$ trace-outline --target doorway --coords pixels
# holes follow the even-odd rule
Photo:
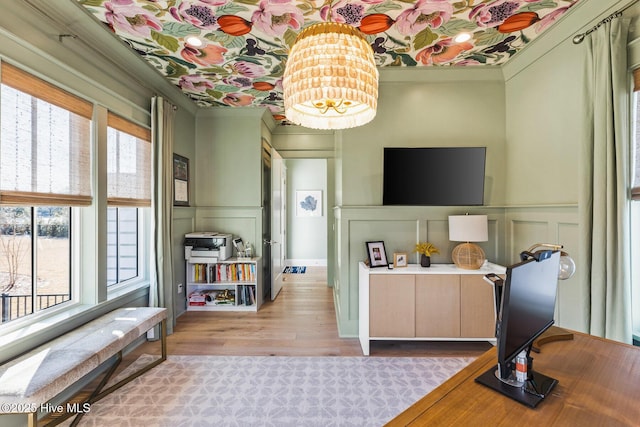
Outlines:
[[[306,158],[290,158],[285,160],[287,171],[287,195],[289,208],[287,212],[287,266],[302,267],[325,267],[326,272],[328,256],[328,234],[329,212],[332,208],[328,202],[333,199],[328,195],[328,174],[327,159]]]

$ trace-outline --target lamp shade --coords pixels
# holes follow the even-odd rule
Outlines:
[[[322,22],[308,27],[301,31],[290,50],[283,77],[283,84],[285,115],[289,121],[309,128],[320,129],[344,129],[363,125],[371,121],[376,114],[378,91],[378,71],[376,67],[372,48],[357,28],[346,24],[330,22]]]
[[[488,241],[488,222],[487,215],[454,215],[448,217],[449,223],[449,241],[468,242],[483,242]]]

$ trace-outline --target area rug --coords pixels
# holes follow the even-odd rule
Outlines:
[[[379,426],[383,425],[471,362],[472,358],[313,357],[246,356],[169,356],[167,360],[135,380],[93,405],[80,424],[82,426],[165,426],[169,427],[180,426],[271,426],[276,427]],[[135,363],[146,363],[151,356],[144,355]]]
[[[283,271],[284,274],[302,274],[306,273],[306,266],[286,266]]]

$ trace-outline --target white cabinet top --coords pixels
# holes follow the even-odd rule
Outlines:
[[[359,266],[361,270],[368,271],[369,275],[376,274],[462,274],[486,274],[490,273],[499,274],[505,274],[507,269],[503,266],[486,262],[480,269],[472,270],[462,269],[455,266],[455,264],[433,264],[429,267],[423,267],[418,264],[410,264],[406,267],[398,267],[391,269],[384,267],[369,268],[363,262],[359,262]]]

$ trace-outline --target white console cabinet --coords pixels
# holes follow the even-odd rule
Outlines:
[[[458,268],[452,264],[434,264],[426,268],[416,264],[411,264],[406,267],[393,269],[381,268],[369,268],[362,261],[359,265],[359,338],[364,355],[370,355],[370,340],[397,340],[488,341],[495,344],[495,323],[496,315],[494,286],[483,279],[485,275],[490,273],[505,275],[506,268],[489,262],[479,270],[466,270]]]

